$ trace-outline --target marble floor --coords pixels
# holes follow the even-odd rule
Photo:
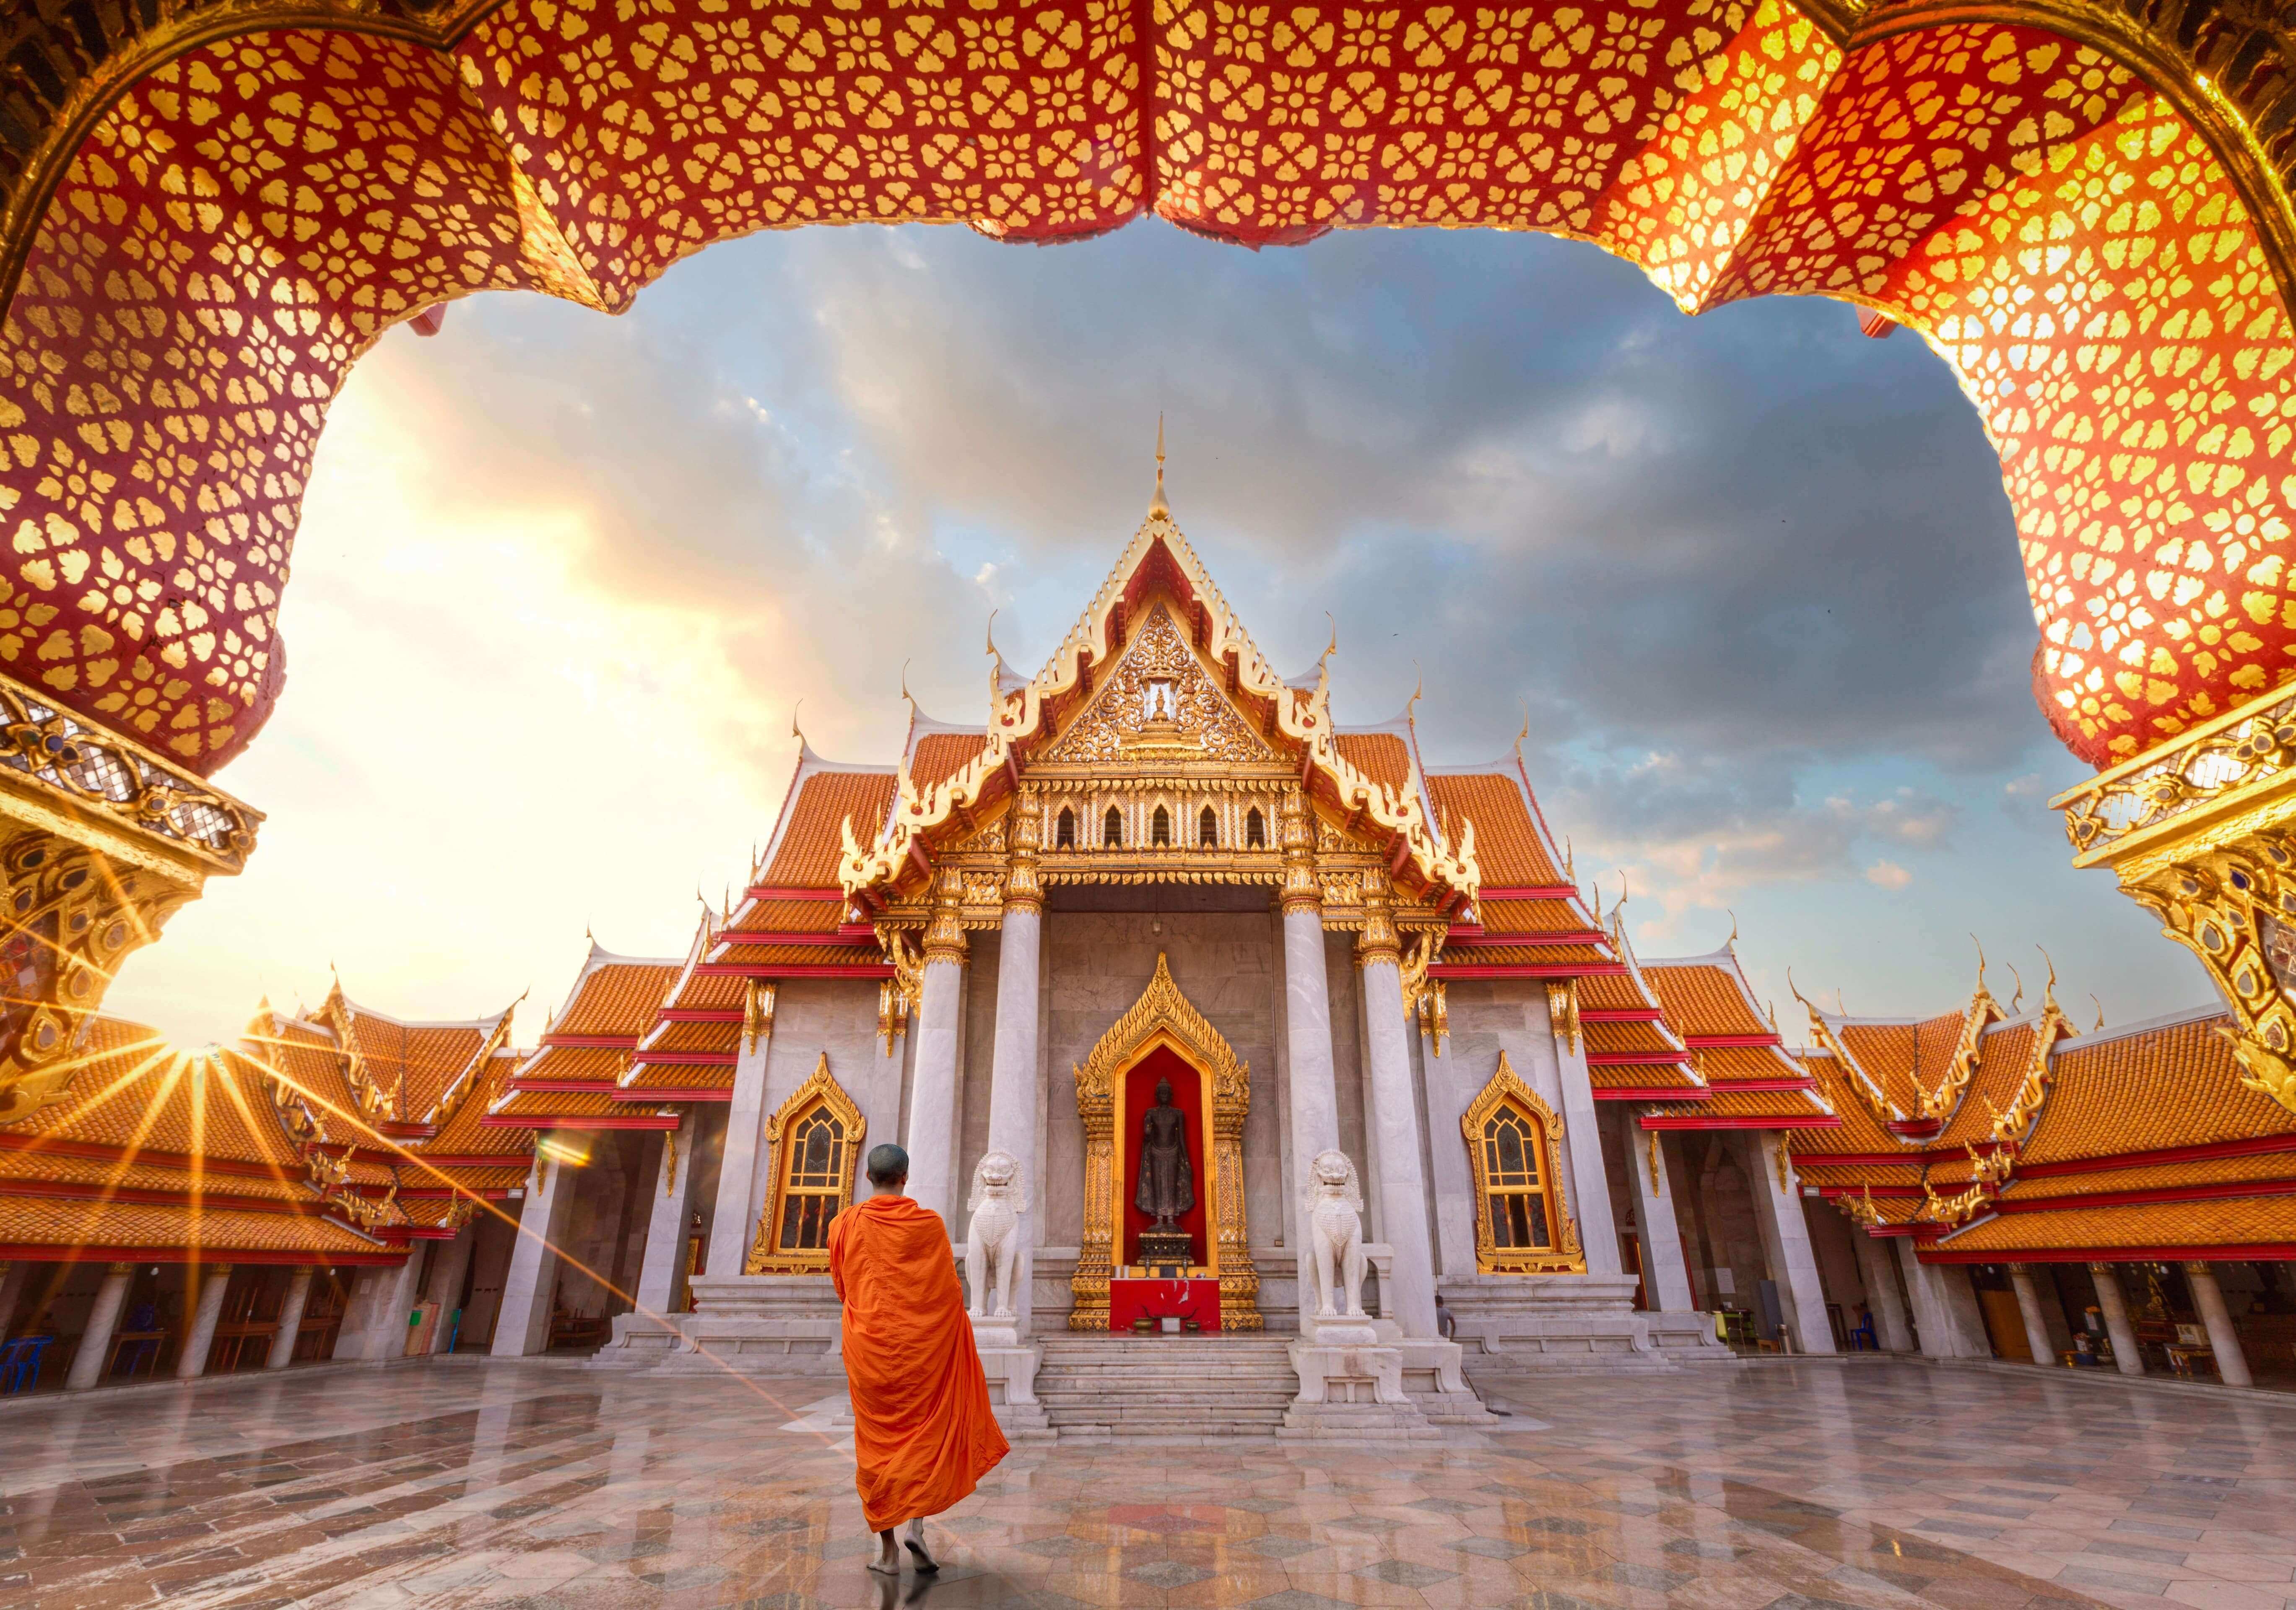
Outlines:
[[[1398,1452],[1359,1446],[1047,1447],[1017,1450],[974,1497],[932,1525],[947,1565],[938,1579],[869,1577],[840,1401],[818,1382],[634,1378],[545,1364],[428,1363],[50,1399],[0,1411],[0,1610],[105,1610],[105,1606],[635,1610],[1236,1605],[1300,1610],[1338,1605],[1807,1610],[2179,1605],[2232,1610],[2296,1606],[2296,1405],[2130,1390],[2046,1373],[1794,1361],[1639,1380],[1566,1379],[1494,1397],[1513,1410],[1503,1429]]]

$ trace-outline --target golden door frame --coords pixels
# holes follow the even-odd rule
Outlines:
[[[1119,1155],[1115,1122],[1129,1073],[1159,1049],[1168,1048],[1199,1072],[1210,1136],[1202,1171],[1212,1273],[1219,1282],[1223,1330],[1258,1330],[1264,1327],[1257,1305],[1259,1279],[1248,1249],[1242,1155],[1242,1131],[1250,1105],[1249,1066],[1179,990],[1160,952],[1153,977],[1138,1000],[1104,1033],[1084,1063],[1073,1068],[1086,1142],[1085,1221],[1079,1254],[1072,1281],[1071,1331],[1107,1331],[1123,1191],[1129,1171]]]
[[[1562,1170],[1563,1120],[1546,1101],[1515,1072],[1503,1050],[1494,1074],[1461,1117],[1461,1129],[1470,1158],[1473,1189],[1478,1273],[1487,1274],[1585,1273],[1587,1266],[1578,1228],[1569,1209]],[[1484,1149],[1483,1125],[1499,1108],[1513,1104],[1538,1123],[1544,1139],[1541,1187],[1553,1225],[1553,1244],[1548,1250],[1497,1248],[1490,1223],[1488,1169]]]

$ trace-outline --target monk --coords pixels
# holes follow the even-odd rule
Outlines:
[[[922,1517],[944,1512],[973,1491],[979,1480],[1010,1450],[996,1421],[943,1220],[904,1195],[910,1164],[905,1149],[888,1143],[873,1148],[865,1159],[872,1195],[834,1217],[829,1233],[830,1269],[843,1307],[843,1356],[854,1416],[857,1484],[866,1522],[881,1545],[870,1571],[898,1577],[901,1565],[894,1529],[907,1522],[906,1545],[922,1573],[939,1569],[924,1541]]]

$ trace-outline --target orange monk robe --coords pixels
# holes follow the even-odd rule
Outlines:
[[[854,1417],[858,1488],[869,1529],[882,1532],[909,1519],[942,1513],[968,1495],[1010,1449],[994,1415],[943,1220],[904,1195],[867,1198],[835,1216],[829,1233],[830,1269],[843,1307],[843,1355]]]

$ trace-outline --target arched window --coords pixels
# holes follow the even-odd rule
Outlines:
[[[1119,809],[1111,804],[1106,811],[1103,821],[1103,845],[1111,848],[1120,847],[1122,841],[1122,822]]]
[[[1159,804],[1153,811],[1151,826],[1151,842],[1152,847],[1169,847],[1171,843],[1171,825],[1169,812],[1165,806]]]
[[[1217,821],[1214,809],[1207,804],[1201,811],[1199,821],[1199,844],[1202,847],[1215,847],[1218,842]]]
[[[1055,849],[1072,850],[1076,843],[1076,819],[1072,809],[1063,806],[1057,819],[1055,836]]]
[[[1557,1179],[1562,1125],[1552,1108],[1514,1073],[1503,1053],[1494,1077],[1462,1117],[1463,1137],[1470,1152],[1477,1207],[1476,1236],[1479,1270],[1484,1273],[1568,1272],[1584,1270],[1584,1258]]]
[[[813,1073],[767,1122],[766,1138],[773,1149],[774,1185],[744,1269],[749,1274],[827,1274],[829,1225],[849,1201],[866,1125],[856,1104],[831,1076],[825,1053]]]
[[[1260,809],[1255,806],[1250,809],[1246,822],[1246,846],[1251,849],[1266,849],[1266,835],[1264,817]]]

